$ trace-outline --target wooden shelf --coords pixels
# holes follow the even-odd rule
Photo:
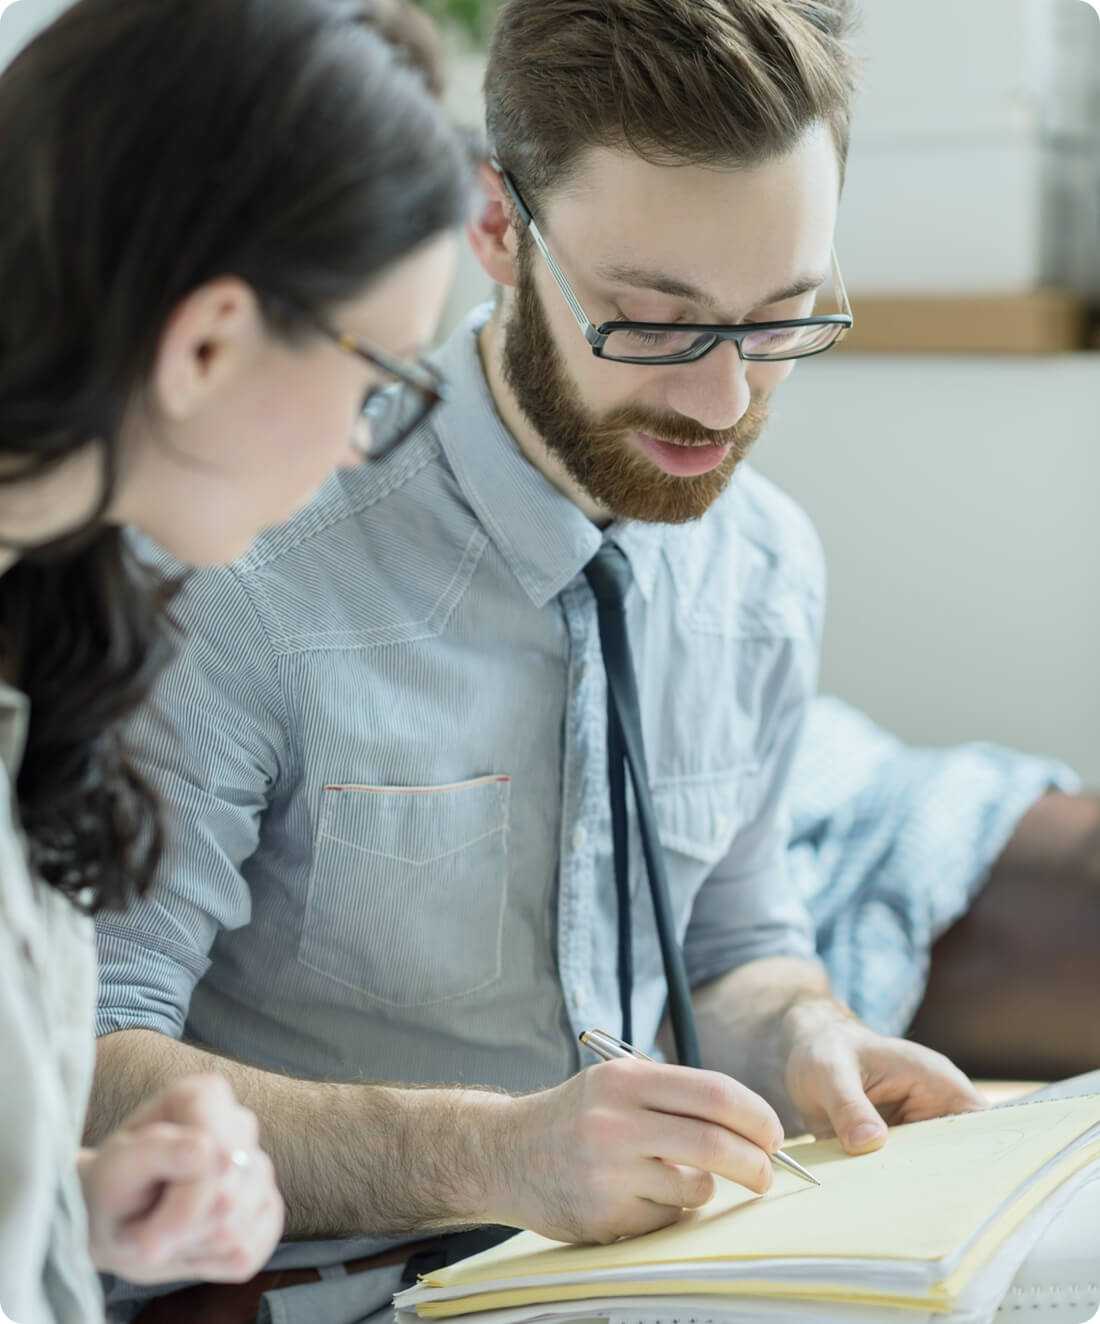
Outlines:
[[[1087,304],[1079,295],[1059,290],[1040,290],[1015,295],[937,296],[881,296],[852,294],[855,324],[840,349],[846,353],[1013,354],[1033,355],[1071,352],[1088,348],[1091,340]]]

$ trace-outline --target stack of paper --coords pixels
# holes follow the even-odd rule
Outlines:
[[[605,1246],[566,1246],[526,1232],[478,1256],[433,1273],[395,1299],[399,1310],[432,1319],[499,1310],[498,1324],[584,1315],[688,1320],[799,1317],[798,1305],[814,1302],[814,1320],[893,1311],[951,1313],[963,1302],[975,1318],[996,1306],[1025,1257],[1055,1215],[1084,1184],[1100,1176],[1100,1095],[1001,1108],[894,1128],[884,1150],[852,1159],[835,1140],[795,1147],[796,1156],[823,1184],[813,1188],[779,1168],[771,1191],[761,1198],[726,1182],[707,1208],[662,1231]]]

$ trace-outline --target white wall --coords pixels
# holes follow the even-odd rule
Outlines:
[[[975,738],[992,739],[1065,758],[1096,786],[1100,779],[1100,353],[1043,360],[885,359],[839,354],[802,364],[776,401],[774,423],[756,451],[756,464],[808,508],[824,540],[830,568],[830,599],[822,687],[838,692],[913,741],[935,743]]]

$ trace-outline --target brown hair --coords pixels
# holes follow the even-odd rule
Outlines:
[[[395,51],[398,60],[421,75],[428,90],[438,101],[446,91],[446,75],[442,43],[438,30],[429,14],[407,0],[362,0],[363,18]]]
[[[847,155],[851,103],[855,85],[855,62],[847,43],[852,29],[852,0],[502,0],[491,44],[485,86],[489,142],[498,159],[518,178],[530,206],[547,189],[567,181],[582,152],[594,146],[626,147],[655,163],[753,165],[787,153],[814,123],[826,123],[835,138],[842,169]]]

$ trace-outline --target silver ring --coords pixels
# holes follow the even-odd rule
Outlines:
[[[235,1149],[230,1155],[230,1159],[233,1165],[242,1170],[247,1168],[250,1165],[251,1157],[247,1150],[241,1149]]]

